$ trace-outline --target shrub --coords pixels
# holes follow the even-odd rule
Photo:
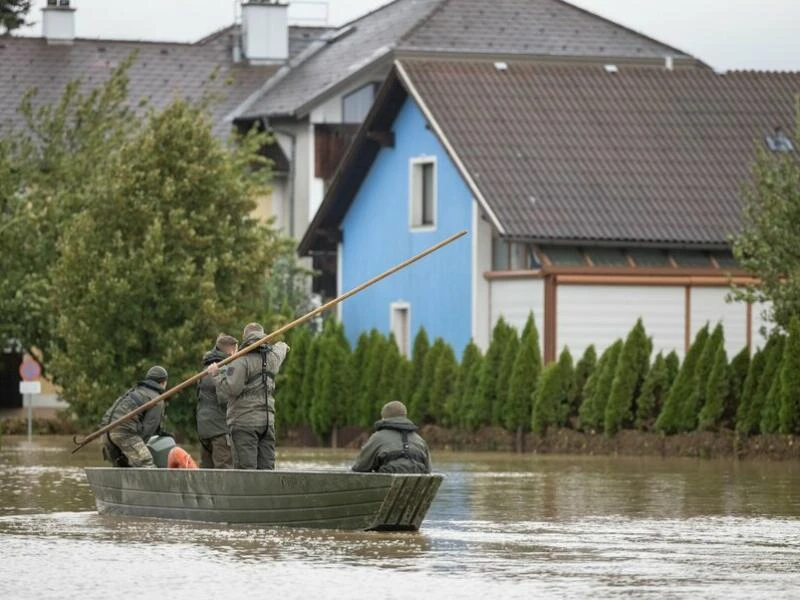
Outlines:
[[[585,390],[587,382],[597,366],[597,355],[594,345],[589,345],[576,365],[575,370],[575,395],[574,400],[571,404],[568,416],[568,420],[572,419],[578,416],[579,408],[585,400]]]
[[[532,411],[532,399],[542,367],[538,333],[531,313],[523,331],[519,350],[515,359],[513,366],[503,424],[507,430],[519,432],[529,427]]]
[[[476,430],[481,423],[478,402],[478,390],[483,358],[479,349],[474,342],[470,341],[464,351],[459,369],[459,374],[456,397],[459,404],[458,415],[459,413],[458,423],[463,429]]]
[[[599,360],[598,367],[587,382],[587,396],[579,410],[579,426],[585,431],[602,431],[605,417],[605,410],[617,365],[623,346],[623,340],[618,340],[605,351]]]
[[[759,428],[760,416],[760,411],[757,412],[752,409],[758,386],[764,370],[767,357],[767,353],[766,349],[761,349],[756,351],[750,363],[747,375],[742,390],[739,404],[737,408],[736,417],[736,431],[744,435],[748,435],[757,432]]]
[[[774,334],[775,340],[773,346],[769,351],[765,367],[757,389],[751,409],[754,419],[758,426],[759,433],[775,433],[779,426],[778,404],[779,400],[778,393],[779,381],[785,343],[785,336],[778,334]]]
[[[636,401],[636,414],[635,425],[638,430],[649,431],[654,428],[655,421],[661,410],[669,389],[669,377],[667,363],[663,355],[659,352],[643,383],[641,392]]]
[[[785,346],[781,376],[779,419],[779,429],[782,434],[795,434],[800,433],[800,319],[794,315],[790,322],[787,340]]]
[[[515,328],[509,326],[505,339],[505,344],[500,365],[500,370],[498,374],[495,397],[495,401],[492,405],[492,412],[491,421],[492,425],[502,425],[504,421],[504,414],[509,402],[508,398],[511,378],[514,364],[519,350],[520,342]]]
[[[604,414],[604,430],[607,435],[613,435],[623,428],[631,424],[633,420],[632,408],[634,400],[640,393],[642,384],[649,368],[649,356],[653,345],[647,336],[641,319],[639,319],[628,335],[622,349],[615,372]]]
[[[712,431],[718,431],[722,422],[728,397],[730,393],[730,383],[728,369],[727,356],[724,346],[720,343],[717,347],[712,369],[706,383],[705,396],[706,400],[698,416],[698,429]]]
[[[724,344],[724,335],[722,325],[718,322],[704,347],[696,366],[691,393],[686,397],[681,408],[679,426],[682,431],[692,431],[697,428],[699,412],[705,404],[707,384],[714,365],[717,349]]]
[[[478,426],[489,423],[492,416],[492,411],[496,401],[497,382],[503,358],[503,353],[506,347],[505,340],[509,332],[509,327],[501,316],[495,325],[489,347],[482,363],[478,390],[473,402],[473,414]]]

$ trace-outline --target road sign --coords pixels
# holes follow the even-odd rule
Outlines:
[[[23,381],[33,381],[38,380],[41,374],[41,368],[38,362],[31,358],[27,358],[20,364],[19,371],[20,376]]]
[[[41,381],[20,381],[19,386],[19,390],[20,394],[41,394]]]

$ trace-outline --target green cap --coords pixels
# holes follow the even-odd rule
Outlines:
[[[168,376],[166,369],[157,365],[152,367],[147,371],[146,378],[153,380],[157,382],[163,382],[167,380]]]

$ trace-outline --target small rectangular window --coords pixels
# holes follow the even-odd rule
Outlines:
[[[391,304],[390,311],[390,326],[401,355],[408,357],[410,356],[410,305],[403,302],[396,302]]]
[[[434,228],[436,223],[436,178],[435,161],[431,159],[412,159],[410,183],[411,223],[411,228]]]
[[[509,243],[498,237],[493,238],[492,247],[492,271],[504,271],[509,270],[510,266],[509,247]]]
[[[377,87],[377,83],[369,83],[342,97],[342,123],[361,123],[368,113],[373,103]]]

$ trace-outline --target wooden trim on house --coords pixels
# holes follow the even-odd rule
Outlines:
[[[737,277],[731,278],[720,275],[714,276],[669,276],[619,275],[556,275],[559,284],[608,285],[644,285],[677,286],[718,287],[724,287],[732,283],[739,285],[750,285],[758,283],[758,279],[751,277]]]
[[[684,322],[685,320],[684,329],[684,353],[688,352],[691,345],[691,286],[687,285],[685,287],[685,315]]]
[[[540,279],[544,278],[544,272],[540,269],[533,270],[522,270],[500,271],[492,271],[484,272],[484,277],[488,280],[526,279]]]
[[[611,267],[567,266],[543,266],[542,269],[546,274],[567,275],[615,275],[640,276],[710,276],[725,279],[729,277],[753,277],[750,273],[742,269],[715,269],[710,267]]]
[[[544,278],[544,339],[543,343],[544,353],[544,365],[550,364],[556,360],[557,303],[557,284],[556,277],[551,275]]]
[[[746,345],[749,351],[752,351],[752,312],[752,303],[748,302],[746,310]]]

